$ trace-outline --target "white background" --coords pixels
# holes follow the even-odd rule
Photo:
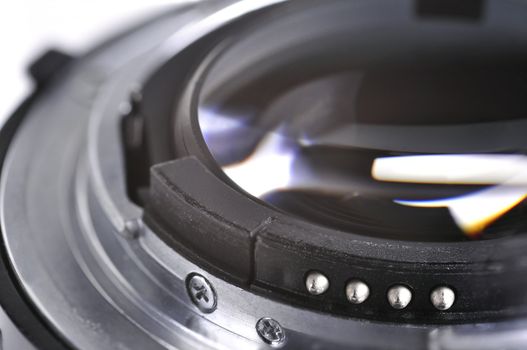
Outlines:
[[[25,70],[29,63],[47,48],[52,47],[61,49],[66,52],[74,54],[80,54],[111,34],[147,16],[163,10],[179,0],[168,1],[152,0],[97,0],[93,1],[69,0],[0,0],[0,126],[32,88],[31,82],[27,76]]]

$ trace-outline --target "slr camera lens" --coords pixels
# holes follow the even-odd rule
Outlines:
[[[79,58],[51,50],[29,68],[38,88],[2,128],[0,138],[1,182],[0,349],[377,349],[480,350],[527,349],[527,4],[524,0],[222,0],[177,2],[171,9],[110,39]]]

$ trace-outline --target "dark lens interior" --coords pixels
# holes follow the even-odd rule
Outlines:
[[[319,224],[359,234],[400,240],[447,241],[500,237],[524,232],[526,228],[527,160],[527,33],[509,27],[505,21],[487,16],[479,6],[477,16],[434,16],[418,7],[410,14],[387,2],[372,2],[368,7],[361,2],[341,1],[332,7],[316,6],[298,15],[293,11],[266,20],[266,25],[252,28],[233,40],[216,58],[205,79],[199,107],[199,124],[210,153],[226,175],[243,190],[279,209]]]

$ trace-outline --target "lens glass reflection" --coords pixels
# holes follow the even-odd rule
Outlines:
[[[308,40],[295,49],[298,55],[280,56],[245,52],[246,65],[241,59],[240,69],[226,67],[233,57],[219,58],[206,80],[199,107],[199,125],[210,152],[225,174],[243,190],[281,210],[319,224],[359,234],[400,240],[451,241],[499,237],[524,232],[526,228],[527,160],[527,67],[524,53],[506,49],[495,53],[472,57],[461,49],[446,47],[435,55],[415,60],[427,39],[423,37],[403,45],[401,52],[382,52],[382,40],[373,50],[384,58],[370,61],[366,50],[333,54],[331,45],[320,52],[321,40]],[[447,40],[447,24],[433,23],[435,36]],[[340,47],[350,39],[343,36],[338,43]],[[317,51],[317,61],[308,53]],[[241,45],[246,51],[248,43],[242,40]]]

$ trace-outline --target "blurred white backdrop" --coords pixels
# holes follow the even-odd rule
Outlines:
[[[157,12],[162,11],[179,0],[166,1],[156,0],[97,0],[93,1],[71,0],[3,0],[0,5],[0,126],[16,107],[31,91],[32,87],[31,82],[26,73],[26,66],[49,47],[61,49],[66,52],[74,54],[81,54],[106,37],[113,33],[123,29],[127,26]]]

